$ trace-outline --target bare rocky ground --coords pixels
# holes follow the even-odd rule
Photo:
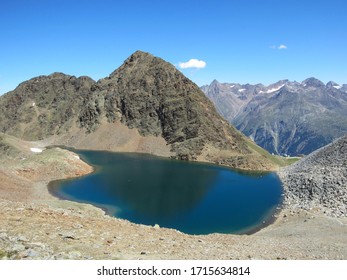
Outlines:
[[[316,207],[320,208],[326,215],[333,217],[347,217],[347,135],[338,139],[332,143],[312,153],[308,156],[288,167],[282,170],[278,173],[284,185],[286,192],[286,208],[293,208],[310,209]]]
[[[22,157],[22,161],[0,160],[0,259],[347,259],[347,218],[342,216],[338,217],[327,215],[319,205],[305,209],[291,204],[281,211],[278,218],[274,223],[251,235],[212,234],[208,235],[187,235],[171,229],[139,225],[105,215],[102,210],[89,205],[60,200],[50,195],[47,189],[47,182],[59,178],[78,176],[91,172],[91,168],[77,158],[75,154],[61,149],[50,149],[38,154],[28,152],[28,143],[20,143],[21,154],[16,157]]]
[[[246,235],[240,236],[234,235],[214,234],[201,236],[187,235],[174,230],[133,224],[127,221],[114,218],[104,215],[101,210],[91,208],[71,203],[65,203],[59,207],[33,203],[18,203],[6,201],[0,201],[0,207],[2,215],[0,222],[0,245],[2,258],[15,259],[346,259],[346,220],[340,219],[330,219],[304,211],[291,214],[281,214],[281,218],[274,224],[253,235]]]

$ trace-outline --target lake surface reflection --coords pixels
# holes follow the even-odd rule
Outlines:
[[[137,223],[149,225],[158,224],[162,227],[174,228],[186,233],[196,234],[219,233],[245,233],[255,230],[271,219],[272,215],[281,202],[282,187],[276,173],[257,173],[241,172],[214,165],[199,163],[186,162],[161,158],[143,154],[125,153],[115,153],[99,151],[75,151],[85,160],[96,167],[96,172],[86,176],[72,179],[55,181],[50,186],[50,191],[57,196],[66,199],[93,204],[107,210],[108,214]]]

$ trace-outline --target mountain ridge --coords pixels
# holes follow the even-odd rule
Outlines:
[[[138,51],[133,54],[117,69],[105,78],[95,81],[86,76],[76,77],[59,73],[34,78],[22,83],[14,90],[0,97],[0,116],[1,132],[27,140],[42,140],[49,144],[73,145],[77,147],[103,149],[118,151],[134,151],[147,152],[187,160],[195,160],[213,162],[243,169],[268,170],[276,168],[281,161],[272,157],[267,152],[260,149],[218,115],[213,105],[201,91],[199,87],[187,78],[171,64],[146,52]]]
[[[347,116],[347,85],[340,85],[331,81],[325,84],[315,78],[309,78],[300,83],[295,81],[283,80],[267,86],[261,84],[253,85],[248,84],[244,85],[233,83],[220,83],[215,80],[208,86],[201,87],[204,92],[214,103],[219,113],[238,129],[251,138],[259,145],[271,153],[284,155],[288,154],[294,156],[302,154],[307,154],[329,143],[347,132],[347,124],[345,120]]]

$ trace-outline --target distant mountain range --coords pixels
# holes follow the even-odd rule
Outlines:
[[[116,70],[107,77],[96,82],[88,77],[75,77],[60,73],[37,77],[22,83],[14,90],[0,97],[0,132],[26,140],[39,140],[47,145],[52,144],[66,145],[79,148],[134,152],[144,152],[181,159],[213,162],[243,169],[258,170],[271,170],[277,167],[281,160],[270,155],[226,122],[216,111],[213,105],[196,84],[187,78],[171,64],[148,53],[138,51],[133,54]]]
[[[235,83],[221,83],[215,80],[209,85],[201,87],[206,96],[214,103],[219,113],[238,129],[255,141],[256,143],[270,152],[276,154],[293,156],[303,154],[307,154],[331,142],[335,139],[347,133],[347,84],[342,85],[332,82],[325,84],[316,78],[309,78],[300,83],[283,80],[268,86],[260,84],[253,85],[249,84],[242,85]]]

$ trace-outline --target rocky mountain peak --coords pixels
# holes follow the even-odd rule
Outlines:
[[[216,79],[214,80],[213,80],[211,84],[208,86],[207,86],[210,90],[211,91],[215,93],[216,94],[218,94],[220,92],[221,88],[221,83],[219,83]]]
[[[268,86],[269,88],[272,87],[276,87],[285,85],[290,81],[287,79],[282,79],[284,80],[280,80],[277,82]]]
[[[152,55],[152,54],[138,50],[138,51],[135,52],[126,59],[121,67],[117,69],[108,76],[111,78],[112,78],[121,70],[125,68],[133,68],[133,67],[138,65],[139,64],[145,64],[152,63],[150,62],[156,58]]]
[[[339,85],[334,82],[330,82],[326,85],[316,78],[309,78],[301,83],[284,80],[265,86],[240,85],[228,83],[223,83],[219,93],[210,86],[202,88],[205,93],[214,103],[220,114],[258,144],[272,153],[284,155],[294,155],[307,154],[347,132],[347,125],[346,121],[347,113],[347,85]]]
[[[73,139],[74,143],[86,141],[86,136],[93,141],[98,137],[105,138],[101,131],[106,127],[121,127],[126,130],[136,131],[141,139],[153,137],[162,143],[166,143],[165,149],[175,158],[194,160],[198,159],[246,169],[271,169],[274,165],[271,156],[264,151],[265,156],[260,154],[246,138],[219,116],[211,101],[204,95],[200,88],[181,73],[176,67],[162,59],[145,52],[137,51],[127,58],[121,66],[107,77],[96,82],[86,77],[78,78],[60,73],[56,73],[26,82],[26,88],[18,87],[15,91],[0,98],[0,123],[1,131],[27,140],[37,140],[49,137],[57,139]],[[104,138],[106,145],[125,145],[120,131],[107,131],[109,140]],[[128,151],[134,151],[137,147],[134,143]],[[67,144],[61,140],[56,140],[55,144]],[[98,144],[102,150],[106,147]],[[112,139],[118,139],[115,144]]]
[[[302,83],[304,86],[319,87],[323,87],[326,85],[323,82],[313,77],[309,78],[303,81]]]
[[[211,82],[210,86],[214,85],[218,85],[221,83],[215,79]]]
[[[336,83],[337,82],[332,81],[330,81],[325,85],[328,87],[340,86]]]

